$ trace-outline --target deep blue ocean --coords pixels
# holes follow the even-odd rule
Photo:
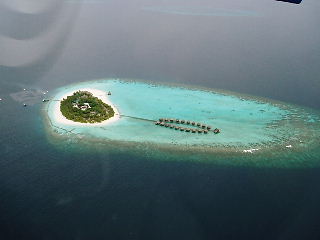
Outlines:
[[[320,238],[320,168],[294,168],[290,169],[222,166],[200,162],[161,160],[142,155],[138,156],[128,152],[111,154],[93,145],[79,147],[72,142],[52,143],[47,136],[42,112],[43,106],[41,94],[24,98],[19,97],[23,89],[44,92],[72,83],[94,79],[112,77],[134,78],[225,89],[289,102],[320,110],[319,92],[320,32],[318,28],[320,7],[316,1],[310,1],[299,8],[267,1],[254,5],[248,0],[241,0],[234,5],[223,1],[190,1],[185,14],[173,14],[166,9],[172,5],[181,12],[185,11],[185,1],[84,1],[81,5],[74,1],[69,1],[56,9],[71,9],[71,14],[58,17],[54,14],[30,18],[31,14],[16,14],[11,19],[12,9],[2,5],[0,19],[28,20],[28,26],[0,24],[0,35],[14,39],[27,40],[33,33],[35,38],[46,34],[45,25],[57,22],[56,18],[65,19],[70,26],[59,33],[62,37],[55,39],[51,36],[43,43],[49,47],[42,51],[41,44],[28,53],[28,47],[21,56],[5,51],[6,57],[0,52],[0,201],[0,239],[31,239],[35,240],[68,239],[124,239],[139,240],[164,239],[216,240],[228,239],[315,240]],[[208,6],[215,9],[216,5],[220,8],[235,9],[224,16],[225,11],[215,10],[208,15]],[[27,54],[33,54],[28,64],[18,62]],[[156,11],[147,11],[151,6],[153,10],[160,6],[165,7],[166,12]],[[11,47],[0,37],[0,51],[2,46]],[[202,7],[206,7],[205,15],[201,15]],[[51,46],[51,40],[57,42]]]

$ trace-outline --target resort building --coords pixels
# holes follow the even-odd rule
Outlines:
[[[90,104],[88,103],[82,103],[84,104],[80,106],[78,103],[74,103],[72,104],[74,108],[77,108],[82,110],[83,111],[84,111],[91,108]]]

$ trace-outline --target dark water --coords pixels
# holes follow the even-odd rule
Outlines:
[[[105,3],[88,3],[71,7],[77,10],[72,17],[70,30],[62,41],[42,58],[27,65],[11,67],[4,65],[0,67],[0,113],[0,239],[320,239],[320,187],[320,169],[228,168],[202,163],[177,161],[163,161],[146,156],[134,157],[130,153],[114,154],[102,151],[94,146],[90,148],[80,148],[73,143],[53,144],[47,138],[41,116],[41,97],[31,101],[36,104],[23,108],[22,103],[13,99],[10,94],[30,87],[48,90],[73,82],[112,76],[184,83],[220,88],[283,100],[320,109],[319,93],[320,32],[317,27],[319,20],[319,5],[314,1],[310,1],[300,8],[274,4],[266,1],[253,7],[251,1],[241,1],[235,5],[236,9],[255,11],[263,16],[256,18],[221,18],[194,16],[178,16],[140,11],[140,7],[152,5],[170,5],[172,1],[151,2],[147,1],[105,1]],[[233,7],[224,1],[201,1],[202,6]],[[175,6],[186,4],[181,1],[174,1]],[[190,1],[190,6],[196,6],[198,2]]]
[[[94,149],[80,149],[72,144],[56,148],[48,143],[44,133],[40,118],[35,118],[39,105],[28,109],[23,118],[6,123],[1,144],[0,188],[1,192],[0,206],[1,239],[316,239],[320,236],[318,230],[320,190],[317,185],[320,179],[319,169],[279,169],[225,168],[199,163],[161,161],[145,157],[133,158],[128,154],[111,155]],[[25,111],[18,106],[13,111]]]

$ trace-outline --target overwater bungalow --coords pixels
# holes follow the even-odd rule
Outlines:
[[[190,121],[188,120],[185,122],[188,124],[190,124]]]
[[[168,127],[173,128],[174,128],[174,125],[171,125]]]
[[[188,128],[184,131],[189,132],[190,132],[190,129]]]
[[[204,130],[198,129],[198,133],[202,133],[203,131]]]
[[[158,121],[154,123],[156,124],[154,125],[159,125],[161,123]]]
[[[196,133],[196,129],[192,129],[192,133]]]
[[[208,133],[208,130],[206,130],[202,131],[206,134]]]
[[[184,128],[180,128],[180,131],[185,131],[185,129]]]
[[[220,133],[220,129],[217,128],[212,131],[216,134]]]
[[[200,126],[204,129],[206,128],[206,125],[204,125]]]
[[[160,126],[164,126],[164,123],[162,122],[161,121]]]
[[[111,95],[111,93],[112,92],[108,91],[108,95]]]
[[[194,125],[197,123],[193,122],[190,124]]]
[[[165,124],[165,127],[169,127],[169,124]]]
[[[170,122],[173,122],[175,120],[171,119],[170,118]]]
[[[185,122],[185,120],[181,120],[181,123],[184,124]]]
[[[181,128],[179,126],[175,126],[175,130],[179,130]]]
[[[195,124],[199,127],[201,126],[201,123],[199,123]]]
[[[163,122],[163,118],[160,118],[159,121],[162,122]]]
[[[207,130],[210,130],[212,128],[209,126],[207,126]]]

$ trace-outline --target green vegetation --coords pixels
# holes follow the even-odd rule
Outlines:
[[[67,98],[62,100],[60,106],[60,110],[64,116],[68,119],[76,122],[87,123],[92,123],[101,122],[110,118],[114,116],[114,112],[111,106],[103,102],[98,98],[93,96],[91,92],[85,91],[76,91],[72,96],[68,96]]]

